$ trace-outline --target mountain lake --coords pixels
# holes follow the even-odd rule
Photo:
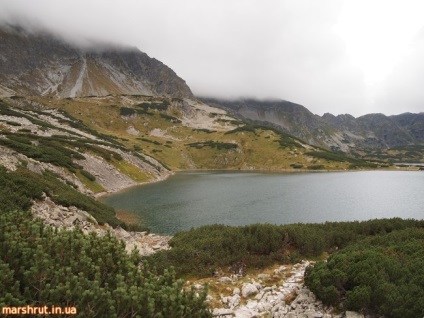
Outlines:
[[[179,172],[164,181],[133,187],[120,192],[102,197],[101,200],[117,209],[133,212],[139,216],[141,221],[155,233],[172,235],[179,231],[214,223],[236,226],[257,223],[283,224],[296,223],[320,223],[328,221],[348,221],[398,217],[420,219],[424,218],[424,171],[370,171],[348,172],[282,173],[212,171]]]

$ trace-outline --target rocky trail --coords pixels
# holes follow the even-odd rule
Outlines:
[[[355,312],[336,313],[334,308],[324,306],[315,296],[311,291],[303,285],[305,270],[308,266],[314,265],[314,262],[305,260],[294,265],[283,265],[276,268],[271,273],[262,273],[252,276],[243,277],[238,275],[233,275],[229,277],[224,276],[208,282],[212,290],[217,288],[223,292],[213,296],[209,295],[208,300],[216,305],[213,311],[213,316],[219,318],[228,318],[232,317],[241,318],[265,317],[280,318],[295,318],[299,317],[306,318],[363,318],[363,315]]]

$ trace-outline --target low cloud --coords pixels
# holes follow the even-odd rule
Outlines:
[[[242,97],[273,98],[284,99],[302,104],[315,113],[331,112],[335,114],[350,113],[356,116],[371,112],[396,113],[403,111],[417,111],[423,97],[418,82],[423,77],[424,71],[416,65],[424,66],[419,59],[423,46],[416,46],[410,60],[404,62],[385,83],[380,84],[377,96],[373,87],[366,86],[361,69],[351,63],[343,39],[333,30],[342,10],[343,1],[329,0],[318,1],[312,0],[271,0],[267,1],[253,0],[222,0],[206,1],[184,0],[179,1],[161,0],[150,1],[146,0],[83,0],[65,1],[42,0],[0,0],[1,7],[0,20],[12,22],[21,21],[43,26],[72,40],[89,39],[138,47],[142,51],[166,64],[185,80],[197,95],[231,98]],[[411,96],[407,101],[405,95]]]
[[[392,72],[379,88],[376,103],[390,113],[417,112],[424,112],[424,91],[421,84],[424,83],[424,62],[423,58],[424,54],[424,28],[417,37],[411,50],[410,55],[401,62]]]

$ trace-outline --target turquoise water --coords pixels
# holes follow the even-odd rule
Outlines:
[[[134,187],[119,193],[103,197],[102,201],[116,208],[133,212],[139,215],[141,220],[155,233],[170,234],[207,224],[245,225],[255,223],[287,224],[300,222],[305,223],[312,223],[330,221],[347,221],[397,217],[424,219],[424,172],[394,171],[341,172],[329,173],[272,173],[208,171],[206,172],[180,172],[165,181]]]

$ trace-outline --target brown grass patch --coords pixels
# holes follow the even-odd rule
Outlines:
[[[128,224],[140,224],[140,220],[139,216],[131,212],[126,211],[122,210],[117,210],[116,213],[117,218],[122,221]]]

